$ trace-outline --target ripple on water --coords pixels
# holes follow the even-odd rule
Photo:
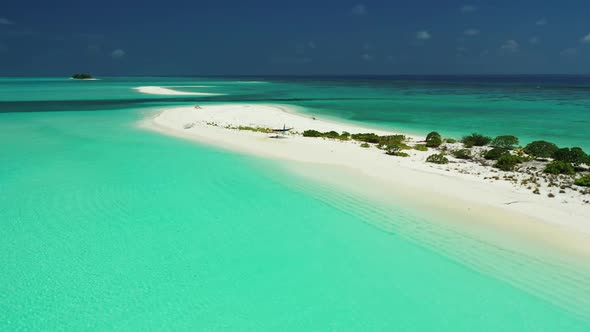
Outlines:
[[[479,238],[443,222],[434,222],[427,218],[421,217],[411,210],[398,207],[388,207],[370,202],[358,195],[340,190],[334,190],[333,186],[316,182],[312,184],[305,181],[292,182],[290,186],[307,193],[326,203],[350,214],[360,218],[368,224],[381,230],[407,239],[464,264],[477,271],[503,280],[516,287],[524,290],[533,295],[544,299],[590,321],[590,262],[582,262],[573,266],[571,260],[559,260],[552,257],[546,257],[523,251],[512,250],[495,244],[485,239]]]

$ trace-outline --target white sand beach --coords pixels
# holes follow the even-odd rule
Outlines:
[[[547,183],[540,183],[542,195],[536,195],[522,185],[500,179],[489,179],[507,173],[488,167],[466,162],[449,157],[451,163],[444,165],[425,163],[426,157],[437,152],[433,151],[406,150],[411,156],[406,158],[390,156],[375,147],[361,148],[359,142],[306,137],[296,134],[308,129],[355,133],[398,134],[342,122],[319,119],[298,113],[294,107],[281,105],[239,104],[205,105],[198,109],[187,107],[165,109],[142,121],[141,126],[151,130],[220,147],[241,153],[288,162],[286,167],[299,175],[362,194],[385,203],[391,202],[412,204],[434,213],[468,217],[474,223],[467,226],[475,232],[489,232],[505,236],[529,237],[549,247],[558,246],[573,254],[590,254],[590,205],[583,202],[590,197],[575,191],[559,192],[559,188],[549,187]],[[227,128],[241,126],[281,128],[285,125],[293,129],[293,133],[282,139],[270,138],[271,134]],[[423,137],[410,137],[412,142],[422,141]],[[552,192],[556,197],[547,197]]]
[[[165,87],[153,86],[142,86],[134,88],[134,89],[142,93],[148,94],[161,95],[180,95],[203,96],[212,96],[223,95],[221,94],[215,93],[193,92],[179,91],[171,89]]]

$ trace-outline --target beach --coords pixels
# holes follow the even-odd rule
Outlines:
[[[468,216],[479,222],[478,226],[470,225],[477,232],[484,233],[486,229],[509,237],[518,234],[546,244],[586,255],[590,253],[590,207],[583,202],[588,197],[577,192],[559,194],[557,190],[541,184],[543,195],[534,195],[527,188],[511,182],[490,179],[503,174],[500,170],[454,160],[446,165],[436,165],[424,162],[426,158],[435,152],[408,150],[410,157],[404,158],[387,155],[375,147],[361,148],[359,142],[305,137],[295,134],[273,139],[270,134],[234,129],[240,126],[267,128],[282,128],[286,126],[299,133],[309,130],[361,133],[371,132],[381,135],[401,134],[351,124],[322,119],[298,113],[296,108],[282,105],[252,104],[204,105],[199,110],[192,107],[181,107],[162,110],[141,123],[142,127],[166,134],[193,140],[238,152],[286,162],[286,167],[296,174],[331,184],[344,190],[351,190],[383,202],[401,200],[426,210],[433,209],[443,214]],[[408,136],[411,143],[423,141],[424,137]],[[549,197],[547,193],[554,193],[556,197]]]
[[[192,92],[180,91],[164,87],[154,86],[142,86],[134,88],[134,89],[141,93],[157,95],[165,95],[180,96],[184,95],[195,96],[214,96],[221,95],[223,94],[216,93],[196,92]],[[184,86],[187,87],[197,87],[202,88],[207,86]]]

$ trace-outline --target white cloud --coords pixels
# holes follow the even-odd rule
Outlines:
[[[361,57],[364,61],[372,61],[374,58],[374,56],[370,54],[366,53],[364,54],[362,54]]]
[[[351,13],[355,15],[359,15],[360,16],[365,15],[367,14],[367,10],[365,5],[361,3],[362,4],[358,4],[351,9]]]
[[[476,36],[481,32],[477,29],[468,29],[464,31],[464,35],[467,36]]]
[[[517,52],[520,50],[520,45],[514,40],[507,40],[502,44],[500,48],[504,51],[516,53]]]
[[[14,22],[6,18],[2,17],[1,19],[0,17],[0,24],[6,25],[10,25],[14,24]]]
[[[540,18],[542,19],[537,20],[535,24],[538,26],[543,26],[547,24],[548,23],[546,19],[544,18]]]
[[[538,44],[540,41],[538,37],[536,36],[534,36],[529,39],[529,43],[533,45]]]
[[[560,55],[566,57],[573,57],[577,55],[578,53],[577,49],[573,48],[567,48],[560,52]]]
[[[116,59],[124,57],[126,54],[126,52],[124,50],[120,49],[116,49],[111,53],[111,57]]]
[[[416,34],[416,38],[420,40],[427,40],[431,39],[431,34],[427,31],[418,31]]]
[[[590,33],[586,35],[580,39],[580,42],[586,44],[590,44]]]
[[[468,13],[475,12],[477,9],[477,7],[472,5],[465,5],[461,7],[460,10],[463,13]]]

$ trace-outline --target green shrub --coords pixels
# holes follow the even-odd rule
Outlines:
[[[344,132],[341,134],[335,131],[331,131],[325,132],[323,133],[316,130],[306,130],[302,133],[304,137],[320,137],[332,139],[347,140],[349,139],[350,135],[348,132]]]
[[[240,126],[236,127],[229,127],[232,129],[236,129],[244,131],[249,131],[265,133],[272,133],[275,131],[271,128],[258,127],[244,126]]]
[[[578,147],[570,148],[562,148],[555,151],[552,155],[554,160],[563,161],[571,163],[578,165],[588,162],[588,156],[582,149]]]
[[[504,155],[508,153],[508,150],[501,148],[493,148],[485,153],[484,158],[488,160],[497,160]]]
[[[380,136],[379,141],[377,146],[379,149],[383,149],[387,150],[391,147],[399,148],[400,150],[403,149],[407,150],[412,149],[412,148],[403,142],[407,138],[403,135],[391,135],[387,136]]]
[[[519,139],[515,136],[511,135],[500,135],[502,136],[497,136],[491,143],[490,145],[494,147],[501,148],[509,150],[513,150],[519,143]]]
[[[461,141],[466,147],[481,146],[485,146],[489,144],[492,140],[490,137],[475,133],[472,134],[464,137]]]
[[[571,175],[575,174],[575,171],[573,167],[570,163],[562,161],[553,161],[546,166],[544,170],[545,173],[557,175],[560,174],[564,174]]]
[[[552,156],[559,148],[553,143],[545,141],[535,141],[530,143],[524,148],[524,152],[530,155],[541,158],[548,158]]]
[[[590,187],[590,173],[579,178],[575,181],[575,184],[579,186]]]
[[[414,149],[420,151],[428,151],[428,147],[426,145],[422,144],[419,144],[414,146]]]
[[[426,146],[429,147],[439,147],[442,143],[442,139],[441,135],[437,132],[432,132],[428,134],[426,138]]]
[[[395,140],[391,140],[385,144],[379,143],[378,148],[386,150],[386,154],[391,155],[398,155],[402,152],[400,151],[402,150],[410,148],[411,149],[409,146],[401,142]]]
[[[504,154],[499,158],[494,166],[495,167],[501,170],[506,171],[513,171],[518,163],[522,162],[522,160],[517,156],[516,156],[509,154]]]
[[[322,134],[322,137],[334,139],[336,139],[340,137],[340,134],[338,132],[334,131],[330,131]]]
[[[90,74],[78,73],[75,74],[71,76],[71,77],[75,79],[89,79],[93,78]]]
[[[370,144],[365,142],[364,141],[361,145],[360,143],[360,147],[365,148],[369,148],[370,146]]]
[[[452,138],[447,138],[446,137],[445,142],[448,143],[452,144],[457,142],[457,140]]]
[[[362,141],[362,142],[371,143],[379,143],[380,137],[379,135],[372,133],[360,133],[358,134],[352,134],[351,136],[353,140]]]
[[[455,158],[462,159],[472,159],[471,151],[468,149],[459,149],[461,150],[457,150],[453,151],[453,155]]]
[[[303,132],[303,136],[306,137],[322,137],[323,134],[321,132],[314,130],[306,130]]]
[[[445,156],[445,155],[441,153],[442,154],[434,154],[429,156],[426,160],[426,162],[438,164],[448,164],[449,162],[449,161]]]
[[[406,153],[401,151],[401,148],[397,147],[394,145],[387,147],[385,154],[386,153],[387,155],[405,157],[409,157],[409,154]]]

